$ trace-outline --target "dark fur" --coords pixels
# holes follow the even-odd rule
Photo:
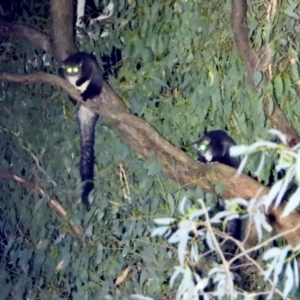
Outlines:
[[[231,157],[229,153],[229,148],[234,145],[236,145],[234,141],[225,131],[219,130],[214,130],[208,132],[205,136],[198,141],[192,145],[197,149],[200,144],[204,141],[207,140],[209,143],[210,148],[212,152],[212,160],[209,162],[218,162],[232,167],[238,169],[240,162],[240,157]],[[198,157],[198,161],[205,163],[209,163],[200,151],[197,151]]]
[[[99,116],[97,114],[86,108],[80,107],[77,116],[80,128],[80,146],[81,150],[80,169],[81,179],[84,183],[83,187],[82,198],[83,203],[88,207],[89,203],[88,197],[94,187],[94,153],[95,131],[95,126]],[[79,76],[74,85],[82,92],[81,95],[84,100],[90,99],[91,100],[100,95],[104,81],[102,72],[95,58],[90,54],[83,52],[78,52],[68,57],[62,64],[66,79],[70,81],[71,75],[66,74],[66,68],[69,66],[80,66],[80,73],[74,76]],[[80,90],[80,86],[84,84],[87,80],[91,80],[84,91]]]
[[[214,130],[209,132],[197,142],[193,143],[193,147],[197,149],[198,161],[204,163],[214,162],[218,162],[232,167],[237,169],[240,164],[240,157],[231,157],[229,153],[230,146],[237,145],[232,138],[224,131],[220,130]],[[239,218],[230,220],[227,224],[225,231],[230,235],[239,240],[240,240],[241,236],[241,220]],[[211,151],[212,157],[211,161],[206,161],[205,154],[198,150],[201,144],[206,144],[210,147],[208,151]]]
[[[76,65],[81,66],[81,71],[80,78],[76,82],[76,86],[79,87],[85,82],[91,78],[91,80],[87,88],[81,95],[83,100],[92,99],[100,95],[104,83],[103,74],[101,69],[93,55],[85,52],[77,52],[66,59],[62,64],[64,69],[69,65]]]
[[[80,147],[81,151],[80,164],[80,170],[81,180],[84,184],[83,183],[82,198],[82,202],[87,206],[89,206],[89,202],[88,198],[89,194],[94,188],[94,167],[95,159],[94,154],[95,132],[95,126],[99,117],[96,113],[94,116],[90,118],[89,122],[83,125],[77,117],[79,123],[80,129]]]

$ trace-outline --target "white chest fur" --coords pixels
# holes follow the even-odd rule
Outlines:
[[[77,113],[77,116],[80,121],[80,126],[83,126],[88,122],[94,117],[95,113],[86,107],[82,105],[81,104]],[[88,80],[84,82],[81,86],[77,86],[76,84],[77,80],[81,77],[77,76],[66,76],[66,79],[74,86],[80,91],[83,92],[85,91],[89,84],[91,79]]]
[[[84,82],[81,86],[77,86],[76,83],[79,78],[80,80],[80,77],[78,76],[66,76],[66,78],[72,85],[76,87],[79,91],[84,92],[87,88],[89,84],[91,79],[88,80]]]

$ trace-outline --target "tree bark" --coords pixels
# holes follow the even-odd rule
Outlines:
[[[236,170],[228,166],[217,163],[203,164],[197,163],[185,153],[166,140],[149,124],[143,120],[131,114],[117,95],[116,95],[108,84],[104,85],[101,95],[92,102],[83,102],[77,89],[63,79],[57,76],[45,73],[39,73],[27,75],[22,75],[2,73],[0,76],[0,80],[7,80],[15,82],[26,83],[45,82],[63,89],[74,99],[98,113],[119,135],[123,141],[131,147],[131,149],[149,159],[155,152],[157,161],[162,165],[162,172],[167,176],[182,185],[192,188],[200,187],[206,192],[211,193],[215,193],[215,185],[218,183],[223,185],[227,188],[218,195],[224,199],[239,197],[249,199],[254,198],[259,190],[262,189],[260,196],[267,194],[269,189],[245,174],[242,174],[238,177],[235,176]],[[280,217],[286,204],[284,202],[276,210],[272,207],[268,213],[273,227],[277,232],[281,233],[287,230],[296,230],[284,236],[291,245],[296,246],[300,241],[300,231],[295,229],[300,220],[300,215],[298,211],[294,211],[292,214],[285,218]],[[256,240],[256,234],[253,230],[248,243],[249,248]]]
[[[253,47],[251,41],[248,36],[247,19],[247,8],[248,10],[247,0],[232,0],[231,25],[237,50],[242,59],[250,80],[255,87],[259,89],[263,87],[268,81],[267,73],[263,71],[263,63],[264,59],[261,59]],[[299,142],[299,136],[288,121],[281,109],[276,103],[274,106],[274,111],[270,113],[269,106],[270,99],[266,98],[264,101],[264,109],[266,116],[270,122],[271,127],[279,130],[287,135],[288,141],[292,144]],[[262,81],[256,87],[254,80],[255,73],[260,71],[262,74]],[[266,54],[267,57],[270,54]]]
[[[218,163],[202,164],[196,162],[182,151],[174,146],[166,140],[149,124],[143,120],[131,114],[118,96],[114,92],[108,84],[104,85],[101,95],[92,102],[83,102],[78,91],[69,83],[65,80],[57,76],[45,73],[39,73],[24,75],[1,73],[0,80],[7,80],[26,84],[38,82],[46,82],[52,85],[60,87],[66,91],[72,98],[96,112],[107,121],[110,126],[120,135],[121,139],[131,147],[131,149],[147,158],[151,157],[155,152],[157,161],[162,165],[162,172],[167,176],[183,185],[193,188],[200,187],[206,192],[215,193],[215,184],[219,183],[227,187],[219,196],[225,199],[236,197],[242,197],[246,199],[250,199],[254,197],[259,189],[263,187],[262,195],[268,192],[268,188],[264,187],[252,178],[244,174],[239,177],[235,177],[236,170],[227,166]],[[62,43],[62,36],[58,37],[60,28],[73,28],[73,19],[70,18],[70,6],[73,1],[69,0],[52,0],[52,17],[53,21],[52,40],[53,45],[50,48],[58,61],[65,59],[67,55],[76,50],[73,41],[73,37],[70,36],[70,29],[66,29],[64,37],[65,43]],[[300,214],[296,211],[284,219],[280,216],[286,203],[284,203],[277,209],[271,208],[268,213],[272,218],[273,227],[279,232],[283,232],[289,229],[293,231],[284,237],[292,245],[297,245],[300,241],[300,235],[295,228],[300,220]],[[22,39],[27,37],[21,35]],[[59,9],[60,13],[55,13]]]

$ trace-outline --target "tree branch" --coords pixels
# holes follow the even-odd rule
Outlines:
[[[246,23],[247,4],[247,0],[232,0],[231,23],[232,29],[237,50],[243,61],[245,68],[252,83],[255,87],[254,76],[255,72],[260,71],[264,67],[262,61],[259,57],[252,45],[251,41],[248,37],[248,29]],[[267,97],[264,101],[264,109],[266,116],[270,122],[272,128],[276,128],[281,131],[287,135],[289,141],[295,143],[299,140],[299,136],[295,130],[291,126],[281,109],[276,104],[273,113],[269,113],[269,100]],[[258,87],[260,88],[267,83],[267,76],[265,72],[262,72],[263,78],[261,82]]]
[[[231,23],[232,28],[235,42],[238,52],[242,58],[244,64],[247,72],[252,84],[254,84],[254,78],[255,72],[260,71],[259,64],[260,60],[248,37],[248,29],[246,24],[247,2],[246,0],[232,0]],[[264,78],[263,79],[263,83],[267,81],[266,74],[263,74]]]
[[[47,196],[50,205],[53,210],[57,213],[60,218],[66,218],[67,214],[67,212],[62,205],[60,205],[58,201],[55,200],[50,198],[44,190],[36,183],[32,181],[27,180],[25,177],[22,177],[12,172],[8,171],[1,171],[0,169],[0,178],[8,179],[17,181],[18,183],[27,188],[33,189],[37,191],[42,197]],[[70,219],[69,224],[70,228],[74,234],[76,234],[78,237],[83,238],[84,234],[83,228],[79,226],[72,221]]]
[[[271,129],[272,128],[274,128],[279,130],[284,133],[287,137],[289,142],[289,145],[292,146],[296,145],[299,141],[299,136],[295,130],[293,128],[287,119],[283,112],[278,105],[275,104],[274,110],[271,114],[269,111],[269,99],[265,99],[264,102],[264,111],[266,116],[270,122]]]
[[[231,25],[234,37],[235,44],[240,55],[244,63],[247,73],[250,78],[252,83],[254,84],[254,75],[256,71],[259,71],[259,58],[250,41],[248,37],[248,30],[246,22],[247,4],[247,0],[232,0],[231,17]]]
[[[54,51],[53,53],[57,61],[61,61],[65,59],[70,55],[78,51],[75,45],[73,40],[74,32],[73,20],[74,12],[74,4],[72,0],[51,0],[51,12],[52,24],[51,28],[52,32],[51,34],[53,42],[54,47]]]
[[[211,193],[215,193],[215,184],[219,183],[227,187],[219,196],[225,199],[236,197],[241,197],[246,199],[250,199],[256,196],[258,190],[263,188],[261,196],[268,193],[269,189],[244,173],[239,177],[235,176],[236,170],[227,166],[218,163],[204,164],[197,163],[185,153],[171,144],[166,140],[149,124],[143,120],[131,114],[120,99],[106,83],[103,89],[101,95],[93,101],[84,102],[76,88],[60,77],[46,73],[39,73],[24,75],[12,74],[4,73],[0,74],[0,80],[6,80],[23,83],[45,82],[63,89],[74,99],[98,113],[119,135],[123,141],[131,147],[131,149],[147,158],[151,158],[154,153],[157,160],[162,166],[162,172],[168,177],[182,185],[192,188],[200,187],[206,192]],[[280,233],[294,228],[300,222],[300,215],[297,210],[285,218],[280,217],[286,204],[282,203],[280,207],[276,209],[271,208],[269,212],[270,220],[275,230]],[[296,246],[300,241],[300,232],[292,232],[284,236],[290,244]],[[249,240],[249,245],[256,240],[256,235],[253,230]]]
[[[0,80],[7,80],[26,84],[38,82],[45,82],[63,89],[74,99],[96,112],[107,121],[114,130],[119,133],[122,140],[130,146],[133,150],[147,158],[151,157],[155,152],[157,160],[162,164],[162,170],[166,176],[171,178],[179,183],[193,188],[200,187],[206,192],[215,193],[215,184],[220,183],[226,186],[226,190],[219,195],[223,198],[242,197],[246,199],[250,199],[255,196],[262,185],[247,175],[243,174],[238,178],[234,176],[237,171],[229,167],[218,163],[206,164],[198,164],[183,152],[171,144],[160,135],[151,125],[131,114],[121,100],[114,92],[108,84],[105,84],[100,97],[94,101],[83,102],[78,91],[73,86],[63,79],[57,76],[45,73],[38,73],[27,75],[22,75],[3,73],[0,76]],[[35,39],[31,40],[26,34],[20,34],[19,38],[26,38],[36,46],[54,54],[58,61],[64,60],[69,53],[77,52],[70,32],[73,27],[71,13],[73,7],[69,6],[74,2],[70,0],[51,0],[52,25],[52,30],[54,46],[45,47],[43,43],[38,43]],[[297,211],[294,212],[289,216],[283,219],[281,217],[285,204],[282,204],[277,210],[271,208],[269,212],[273,226],[280,233],[292,229],[299,223],[300,217]],[[292,232],[288,235],[284,236],[291,245],[297,245],[300,241],[300,233]],[[254,74],[257,63],[255,53],[251,52],[252,59],[248,66],[248,70],[249,74]],[[245,25],[240,18],[235,26],[241,25],[245,30]],[[242,47],[247,46],[247,41],[242,39]],[[268,192],[268,188],[264,187],[262,195]],[[233,11],[233,16],[239,17],[237,11]],[[244,15],[244,21],[246,10],[242,6]],[[232,0],[235,4],[237,0]],[[13,37],[18,37],[17,33]]]
[[[51,39],[51,37],[38,31],[37,30],[22,24],[3,22],[0,21],[0,36],[4,36],[10,38],[19,40],[20,39],[26,40],[31,43],[36,47],[43,50],[44,51],[50,53],[53,51],[53,47]]]
[[[268,78],[265,72],[262,72],[263,77],[261,82],[256,86],[254,78],[255,72],[259,71],[264,67],[262,62],[252,45],[251,41],[248,37],[248,30],[246,22],[247,16],[246,16],[248,7],[247,0],[232,0],[231,24],[235,42],[237,49],[243,61],[245,68],[252,83],[256,88],[260,88],[267,83]],[[270,122],[271,127],[279,130],[286,134],[290,144],[294,144],[299,141],[299,137],[288,121],[281,109],[276,104],[273,113],[270,113],[269,107],[270,99],[266,98],[264,101],[264,111],[266,116]],[[285,204],[284,202],[278,210],[279,211],[273,210],[269,212],[269,220],[274,229],[280,233],[291,229],[299,223],[298,219],[300,215],[298,211],[296,211],[287,218],[283,219],[280,216],[283,210]],[[250,247],[255,244],[257,239],[256,234],[256,230],[253,224],[248,229],[249,237],[247,241],[247,246]],[[295,241],[291,243],[293,239],[293,232],[289,237],[285,236],[289,243],[295,246]],[[299,238],[298,235],[295,231],[295,237],[298,242]]]

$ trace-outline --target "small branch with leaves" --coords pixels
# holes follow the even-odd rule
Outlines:
[[[42,197],[46,197],[50,206],[55,213],[61,218],[66,218],[68,213],[67,212],[64,208],[57,200],[53,199],[35,182],[27,180],[26,178],[9,171],[1,171],[0,169],[0,178],[6,179],[9,180],[13,180],[25,187],[34,190]],[[69,220],[68,222],[72,233],[81,238],[83,238],[84,234],[84,232],[83,228],[73,222],[73,221]]]

